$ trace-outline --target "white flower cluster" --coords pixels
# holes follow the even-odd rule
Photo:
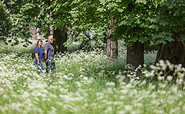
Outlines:
[[[172,81],[173,79],[176,80],[177,85],[178,84],[182,84],[184,83],[185,85],[185,82],[183,81],[185,77],[185,68],[183,68],[181,64],[177,65],[175,65],[171,64],[168,60],[166,61],[160,60],[158,64],[157,62],[156,65],[152,65],[150,66],[151,70],[152,71],[144,70],[143,72],[144,76],[148,78],[149,77],[154,77],[156,76],[158,80],[165,81]]]
[[[108,67],[112,67],[107,60],[106,56],[103,51],[98,51],[86,52],[80,51],[73,53],[64,55],[58,54],[56,57],[56,67],[57,69],[55,74],[37,74],[36,70],[33,65],[34,59],[32,59],[30,54],[21,55],[17,53],[5,54],[0,54],[0,113],[42,113],[40,114],[51,113],[53,114],[58,113],[109,113],[127,114],[134,113],[140,114],[147,113],[185,113],[185,95],[184,88],[179,89],[179,86],[173,83],[164,83],[159,81],[155,82],[150,82],[146,79],[137,79],[136,72],[129,72],[129,76],[125,75],[124,71],[120,70],[116,71]],[[158,76],[159,80],[163,80],[163,76],[168,80],[173,80],[175,75],[180,83],[184,76],[184,69],[179,65],[172,65],[168,62],[161,61],[160,63],[155,66],[151,66],[151,71],[144,70],[143,72],[146,77],[151,77]],[[173,69],[173,74],[166,72],[166,69]]]

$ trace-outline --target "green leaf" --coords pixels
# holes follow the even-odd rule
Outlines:
[[[148,2],[145,0],[136,0],[136,3],[141,3],[146,4]]]
[[[184,42],[185,40],[185,35],[182,35],[181,38]]]
[[[106,1],[104,0],[100,0],[100,4],[105,5],[106,3]]]

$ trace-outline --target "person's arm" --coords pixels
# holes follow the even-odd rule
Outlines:
[[[47,60],[47,50],[45,50],[45,60]]]
[[[36,58],[37,60],[37,64],[40,64],[39,59],[38,53],[35,53]]]
[[[47,54],[49,47],[48,42],[47,44],[46,42],[44,51],[45,53],[45,62],[46,62],[48,54],[47,56]]]

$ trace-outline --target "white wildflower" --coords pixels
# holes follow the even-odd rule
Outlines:
[[[115,86],[115,82],[107,82],[106,85],[109,86]]]
[[[164,76],[158,76],[158,80],[163,80],[164,78]]]
[[[167,80],[170,81],[174,78],[171,76],[167,76]]]

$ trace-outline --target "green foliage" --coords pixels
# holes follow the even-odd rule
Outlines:
[[[25,42],[25,40],[21,38],[14,39],[10,38],[6,38],[6,41],[0,41],[1,48],[0,49],[0,53],[8,53],[6,54],[10,53],[15,52],[22,54],[20,53],[34,53],[34,49],[36,44],[36,40],[29,40],[32,42],[29,44],[25,44],[28,42]],[[17,43],[18,42],[20,43]]]
[[[107,37],[107,29],[115,29],[113,33],[108,38],[114,40],[121,39],[125,39],[126,45],[131,45],[135,42],[138,41],[145,44],[150,46],[153,45],[157,45],[161,43],[165,44],[168,40],[170,42],[175,40],[171,37],[175,33],[179,33],[183,40],[184,32],[184,15],[185,11],[184,6],[185,2],[182,0],[129,0],[125,1],[117,0],[96,0],[92,1],[76,0],[70,0],[62,1],[55,0],[51,7],[54,8],[53,12],[58,15],[62,12],[64,12],[63,18],[56,18],[55,23],[59,22],[59,24],[64,23],[68,25],[71,30],[75,29],[82,30],[89,30],[90,28],[94,28],[101,31],[104,36],[104,38]],[[118,18],[118,22],[114,22],[110,23],[112,21]]]
[[[115,29],[115,31],[111,33],[116,35],[114,36],[115,35],[110,35],[110,39],[114,40],[118,39],[122,39],[124,38],[127,44],[130,45],[138,40],[143,43],[149,44],[147,43],[149,43],[151,39],[150,38],[154,30],[155,30],[159,29],[157,25],[155,25],[155,14],[154,10],[156,10],[156,5],[164,1],[155,0],[149,1],[151,0],[129,0],[125,1],[117,0],[96,0],[92,1],[76,0],[70,1],[72,0],[64,1],[57,1],[57,0],[52,4],[52,8],[54,8],[53,12],[58,15],[60,11],[61,12],[64,12],[68,14],[68,18],[64,17],[61,21],[58,17],[56,21],[57,22],[61,23],[62,20],[64,22],[70,18],[70,23],[69,27],[71,26],[72,29],[83,29],[87,30],[91,28],[94,28],[101,31],[105,38],[107,35],[107,29]],[[117,22],[109,22],[112,21],[116,19],[120,20]],[[69,6],[65,4],[73,4]]]
[[[10,27],[11,24],[9,16],[9,13],[7,9],[6,5],[4,5],[1,1],[0,4],[0,41],[1,39],[4,40],[6,39],[2,36],[6,36],[4,37],[8,36],[8,30],[9,32],[11,25]]]
[[[160,31],[163,31],[167,33],[168,34],[180,34],[182,37],[185,33],[184,34],[185,30],[185,16],[184,18],[185,12],[185,1],[183,0],[169,0],[165,2],[159,6],[160,14],[159,13],[159,18],[157,18],[159,25],[160,29],[163,29]]]
[[[11,0],[7,0],[1,3],[1,10],[5,16],[1,19],[6,21],[0,21],[5,24],[1,25],[5,32],[7,32],[7,28],[6,22],[11,23],[11,30],[15,31],[14,36],[20,37],[26,39],[30,37],[29,26],[34,26],[41,29],[39,29],[41,33],[45,35],[49,34],[49,26],[53,20],[54,28],[59,28],[68,30],[71,34],[73,30],[77,30],[76,35],[85,40],[89,38],[85,35],[79,36],[82,32],[84,33],[92,28],[97,29],[96,33],[97,40],[102,39],[108,38],[113,40],[124,39],[127,45],[131,45],[138,40],[146,45],[156,45],[161,43],[165,44],[168,40],[169,42],[173,41],[172,34],[180,34],[182,40],[183,39],[185,29],[184,26],[185,21],[184,16],[185,10],[184,8],[185,4],[183,0],[123,0],[95,0],[91,1],[79,0],[55,0],[51,1],[39,0],[29,0],[25,1]],[[107,29],[112,30],[111,36],[107,37]],[[51,12],[50,11],[54,12],[52,18],[49,16]],[[117,22],[113,22],[114,20],[118,20]],[[7,6],[2,8],[2,5]],[[11,22],[7,21],[11,19]]]
[[[11,27],[9,30],[10,30],[14,33],[12,35],[16,37],[15,39],[16,41],[16,38],[22,38],[26,42],[25,46],[30,43],[28,39],[31,37],[30,30],[31,25],[33,27],[39,28],[40,35],[41,34],[45,36],[49,34],[50,30],[50,25],[52,20],[50,16],[50,11],[45,9],[49,6],[49,0],[48,1],[44,0],[28,0],[24,1],[16,0],[7,0],[1,3],[6,7],[7,7],[8,14],[8,18],[9,18],[11,22],[8,24],[12,26]],[[14,44],[16,45],[20,42],[18,42]],[[4,28],[6,27],[1,27]],[[8,34],[7,32],[6,34]]]

